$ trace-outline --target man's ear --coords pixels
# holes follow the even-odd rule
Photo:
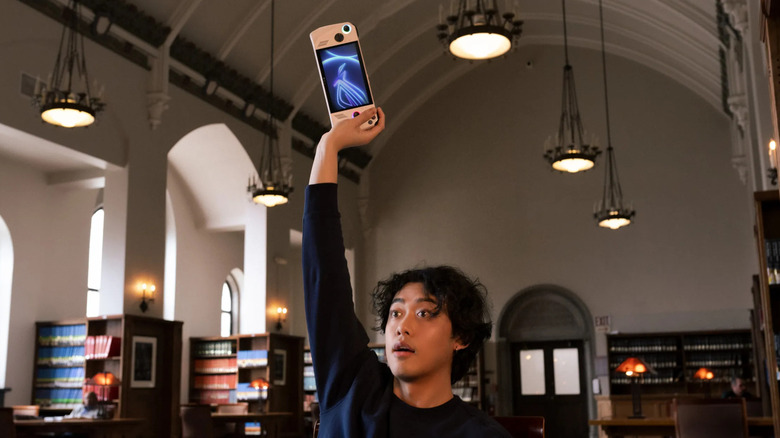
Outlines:
[[[457,351],[462,350],[468,347],[469,344],[463,342],[459,339],[455,339],[454,350]]]

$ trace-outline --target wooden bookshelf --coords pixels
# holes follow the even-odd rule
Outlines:
[[[303,432],[303,337],[269,333],[253,335],[236,335],[225,337],[206,337],[190,338],[190,368],[189,399],[191,403],[216,404],[248,402],[250,412],[290,412],[293,416],[281,427],[284,435],[301,436]],[[265,392],[251,388],[249,384],[260,377],[271,385]]]
[[[766,386],[761,388],[762,397],[769,397],[771,410],[774,424],[775,436],[780,432],[780,389],[778,385],[780,381],[780,370],[778,366],[778,349],[780,341],[780,284],[776,270],[778,263],[777,247],[773,247],[772,243],[780,241],[780,196],[776,190],[763,192],[758,192],[754,194],[756,218],[755,234],[759,258],[758,294],[755,298],[758,330],[756,337],[763,341],[763,361],[765,368],[762,372],[766,372]]]
[[[32,404],[40,404],[42,415],[64,415],[80,404],[83,392],[91,388],[85,386],[85,380],[99,373],[110,372],[120,380],[117,386],[97,388],[98,397],[106,396],[106,403],[114,406],[114,417],[145,418],[138,431],[141,436],[177,436],[179,428],[178,415],[181,372],[181,322],[131,315],[112,315],[98,317],[36,323],[36,342],[33,379]],[[149,359],[149,365],[153,365],[154,380],[139,384],[133,373],[143,362],[134,365],[133,339],[154,339],[154,356]],[[97,351],[95,357],[85,358],[85,345],[88,339],[98,337],[114,343],[105,345],[104,355]],[[43,397],[44,391],[57,388],[71,390],[66,403],[56,403],[49,397]],[[69,369],[75,374],[70,377],[50,379],[46,374],[57,369]],[[52,356],[48,348],[74,348],[64,353],[58,350],[56,360],[45,359]],[[58,336],[48,339],[51,332],[66,333],[72,330],[79,331],[79,336]]]
[[[642,392],[652,394],[703,394],[707,392],[716,397],[729,388],[731,377],[742,376],[748,384],[750,391],[755,394],[755,364],[751,331],[747,330],[680,332],[628,334],[608,335],[608,366],[611,371],[610,384],[610,394],[615,395],[631,394],[630,383],[627,377],[613,370],[628,357],[639,357],[656,372],[644,374],[641,381]],[[693,378],[697,370],[703,367],[714,372],[714,377],[708,384]]]

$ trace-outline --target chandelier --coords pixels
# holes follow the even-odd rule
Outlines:
[[[95,120],[96,114],[104,109],[105,104],[102,100],[102,89],[99,95],[95,96],[96,83],[90,84],[86,64],[83,35],[79,35],[77,30],[80,20],[79,3],[75,0],[71,0],[68,7],[65,11],[66,18],[53,71],[49,76],[47,82],[43,84],[37,80],[33,97],[33,103],[40,111],[42,120],[54,125],[68,128],[90,126]]]
[[[576,173],[590,169],[595,165],[596,158],[601,152],[598,147],[591,144],[585,144],[584,133],[577,102],[573,69],[569,62],[566,17],[565,0],[562,0],[565,59],[563,78],[562,107],[558,131],[554,141],[548,140],[545,145],[545,151],[544,158],[550,163],[554,170],[562,172]]]
[[[450,0],[450,13],[446,18],[446,22],[442,20],[442,5],[439,11],[438,38],[449,50],[456,57],[472,60],[481,60],[493,58],[503,55],[510,50],[521,34],[523,21],[515,20],[515,12],[506,11],[502,14],[498,9],[497,0]]]
[[[620,185],[614,151],[611,142],[606,69],[606,57],[605,52],[602,1],[599,0],[599,6],[601,33],[602,63],[603,71],[607,129],[607,161],[602,199],[595,206],[594,217],[597,221],[599,226],[614,230],[630,224],[635,212],[632,205],[624,205],[622,190]]]
[[[270,108],[268,114],[268,124],[271,134],[267,135],[262,151],[260,163],[258,170],[259,180],[253,176],[250,180],[248,191],[251,195],[254,202],[269,207],[288,203],[289,195],[293,190],[292,183],[292,174],[286,171],[282,165],[276,126],[276,121]],[[274,54],[274,0],[271,0],[271,25],[270,94],[270,102],[273,102]]]

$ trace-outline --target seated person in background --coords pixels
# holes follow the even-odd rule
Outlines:
[[[746,390],[745,380],[741,377],[737,376],[731,378],[731,389],[724,392],[721,398],[737,398],[741,397],[749,399],[754,397],[749,391]]]
[[[83,396],[83,405],[74,408],[72,412],[64,417],[69,418],[87,418],[94,419],[98,418],[99,411],[98,406],[98,400],[95,392],[89,392]]]

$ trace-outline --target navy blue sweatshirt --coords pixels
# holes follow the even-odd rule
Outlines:
[[[387,365],[380,362],[376,356],[367,346],[369,338],[355,314],[338,209],[336,184],[317,184],[306,187],[303,227],[303,267],[307,325],[319,400],[321,409],[319,438],[349,437],[403,438],[416,437],[509,437],[508,433],[484,413],[469,405],[456,396],[442,405],[426,409],[411,407],[393,394],[393,376]]]

